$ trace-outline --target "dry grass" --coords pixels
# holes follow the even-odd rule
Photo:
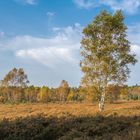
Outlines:
[[[74,116],[93,116],[98,113],[98,105],[97,103],[93,104],[89,103],[70,103],[60,104],[54,103],[50,103],[48,104],[18,104],[20,105],[13,104],[15,105],[7,104],[0,104],[0,119],[7,118],[13,119],[17,117],[24,117],[32,115],[41,114],[41,113],[45,114],[46,117],[51,117],[49,116],[58,117],[71,115]],[[116,113],[120,116],[136,116],[134,115],[140,116],[140,101],[130,101],[126,102],[119,102],[115,104],[106,104],[105,106],[105,110],[102,114],[105,116],[108,116],[112,114]]]
[[[59,140],[116,140],[140,140],[140,101],[131,101],[129,102],[119,102],[115,104],[106,104],[105,111],[101,113],[98,112],[98,107],[97,103],[93,104],[85,103],[79,103],[51,104],[53,103],[47,104],[21,104],[17,105],[3,104],[0,105],[0,140]]]

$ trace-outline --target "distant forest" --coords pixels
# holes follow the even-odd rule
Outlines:
[[[99,101],[98,93],[96,91],[94,87],[81,87],[83,86],[75,87],[70,87],[67,81],[63,80],[61,82],[58,88],[50,88],[47,86],[38,87],[31,85],[33,86],[28,86],[29,82],[27,78],[27,75],[25,74],[23,69],[17,69],[15,68],[9,72],[1,82],[0,91],[0,102],[3,103],[22,103],[31,102],[29,103],[40,102],[44,103],[53,102],[94,102]],[[118,100],[140,100],[140,86],[138,85],[132,86],[122,85],[124,86],[114,85],[109,85],[107,89],[106,102],[114,103]]]

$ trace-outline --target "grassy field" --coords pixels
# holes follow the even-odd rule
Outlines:
[[[106,110],[101,113],[98,112],[98,105],[89,103],[72,103],[58,104],[54,103],[46,104],[18,104],[20,105],[2,104],[0,106],[0,140],[42,140],[58,140],[56,139],[65,140],[99,140],[140,140],[140,101],[130,101],[128,102],[120,102],[113,104],[106,104],[105,109]]]
[[[0,104],[0,119],[7,118],[8,118],[25,117],[31,115],[41,114],[42,112],[45,116],[49,117],[50,116],[58,117],[70,115],[77,116],[92,116],[97,114],[98,112],[98,104],[86,103],[66,103],[62,104],[50,103],[48,104],[18,104],[20,105],[12,104]],[[113,104],[106,104],[105,107],[105,111],[102,113],[105,117],[114,113],[118,113],[119,117],[120,115],[127,116],[136,115],[140,115],[140,101],[131,101],[127,102],[120,102]]]

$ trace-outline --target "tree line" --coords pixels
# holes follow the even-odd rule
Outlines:
[[[5,76],[3,80],[1,80],[0,93],[0,102],[3,103],[25,103],[29,102],[32,103],[39,102],[43,103],[56,102],[64,103],[65,102],[95,102],[99,101],[100,98],[96,91],[94,87],[81,87],[83,86],[75,87],[70,87],[67,81],[63,80],[61,81],[60,85],[56,88],[50,88],[47,86],[38,87],[36,86],[29,86],[29,81],[27,77],[27,76],[22,68],[16,69],[18,68],[14,68]],[[123,87],[115,85],[109,85],[107,89],[107,94],[106,101],[112,103],[113,103],[120,99],[127,100],[136,100],[140,99],[140,86],[137,85],[132,87],[124,86]]]

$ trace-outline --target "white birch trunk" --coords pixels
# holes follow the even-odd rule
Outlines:
[[[101,98],[99,102],[99,111],[103,111],[104,110],[105,98],[105,92],[103,92],[101,96]]]

